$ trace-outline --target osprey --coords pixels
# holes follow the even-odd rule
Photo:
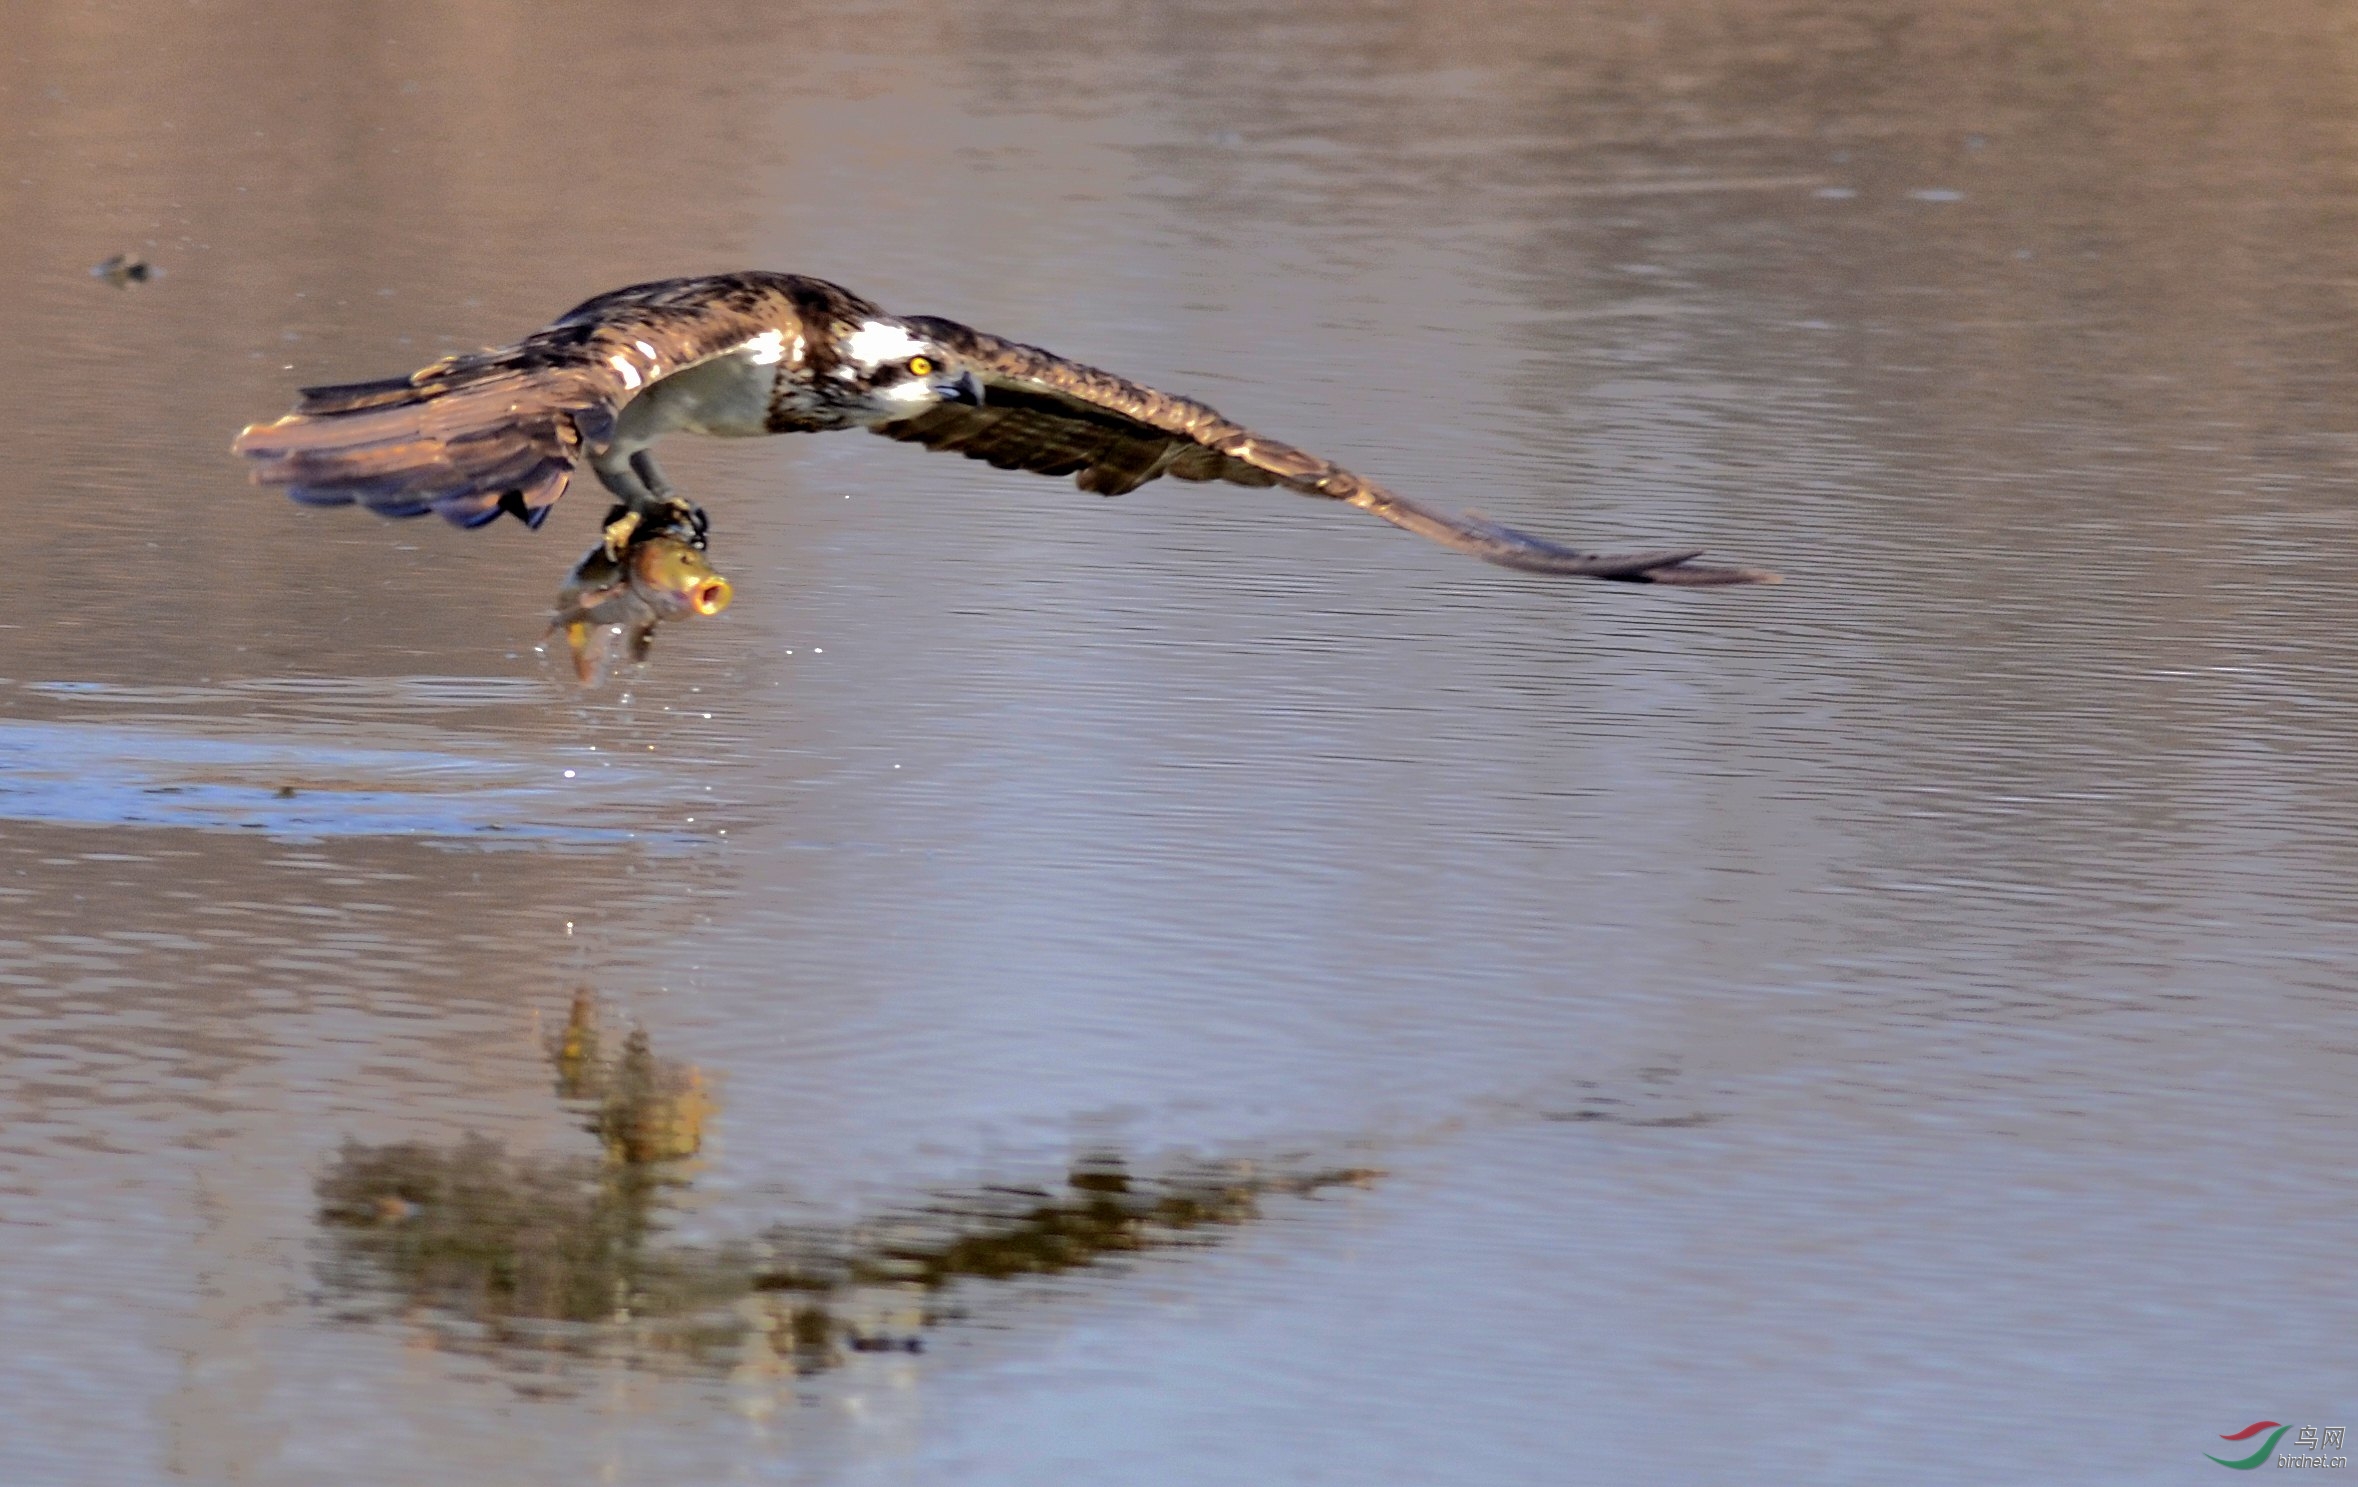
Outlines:
[[[1118,496],[1160,476],[1286,489],[1348,503],[1441,544],[1512,569],[1634,582],[1713,586],[1774,580],[1763,570],[1697,563],[1697,550],[1609,556],[1575,550],[1472,516],[1451,516],[1405,499],[1334,464],[1230,422],[1210,407],[943,318],[893,316],[843,288],[815,278],[758,271],[645,283],[595,297],[512,346],[447,357],[405,378],[307,389],[293,414],[242,430],[233,448],[252,462],[252,477],[310,505],[361,504],[388,517],[436,513],[464,527],[511,515],[536,528],[584,463],[621,503],[606,525],[609,548],[619,554],[641,526],[702,525],[701,513],[676,494],[653,461],[650,445],[670,431],[742,436],[856,427],[1008,468],[1075,477],[1081,490]]]

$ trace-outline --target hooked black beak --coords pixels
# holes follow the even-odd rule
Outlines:
[[[955,380],[941,386],[939,390],[943,402],[980,408],[985,405],[983,388],[971,371],[962,371]]]

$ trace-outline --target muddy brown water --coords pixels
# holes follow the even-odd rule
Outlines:
[[[9,595],[0,622],[0,1481],[56,1483],[2206,1481],[2205,1447],[2254,1420],[2342,1425],[2358,1368],[2358,1127],[2358,678],[2358,14],[2323,0],[963,6],[13,4],[0,11],[0,273]],[[304,383],[378,376],[519,332],[617,283],[743,265],[818,273],[1181,390],[1413,494],[1604,546],[1694,542],[1789,574],[1781,590],[1674,594],[1521,578],[1282,493],[1154,486],[1115,501],[854,435],[680,448],[667,463],[712,512],[735,608],[664,632],[648,672],[584,699],[531,650],[551,592],[600,512],[579,495],[537,536],[301,510],[243,485],[225,443]],[[578,992],[697,1097],[698,1155],[632,1187],[612,1123],[548,1052]],[[129,251],[162,272],[118,287],[88,270]]]

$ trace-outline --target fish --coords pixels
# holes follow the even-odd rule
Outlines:
[[[733,584],[713,569],[699,541],[679,527],[634,534],[618,556],[607,543],[593,548],[577,563],[558,592],[548,638],[564,634],[579,682],[584,686],[595,686],[620,655],[633,664],[647,658],[656,626],[667,620],[718,615],[733,599]]]

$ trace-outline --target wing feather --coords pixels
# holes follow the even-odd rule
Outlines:
[[[1075,474],[1081,489],[1119,495],[1160,476],[1260,487],[1276,486],[1356,506],[1419,536],[1496,564],[1529,572],[1691,586],[1775,582],[1776,575],[1757,569],[1695,562],[1700,551],[1607,555],[1577,550],[1473,515],[1449,515],[1409,500],[1324,459],[1237,425],[1204,403],[1159,392],[1103,371],[939,317],[910,317],[911,326],[962,360],[986,389],[983,408],[947,405],[876,428],[880,434],[1007,467],[1052,475]]]
[[[274,422],[246,428],[232,447],[251,462],[251,477],[313,504],[361,503],[387,515],[416,515],[432,510],[461,525],[477,525],[506,510],[535,525],[563,489],[578,459],[605,446],[620,408],[653,382],[731,351],[765,331],[796,324],[801,302],[829,285],[780,274],[742,273],[637,285],[595,297],[515,345],[445,358],[405,378],[305,389],[296,411]]]

